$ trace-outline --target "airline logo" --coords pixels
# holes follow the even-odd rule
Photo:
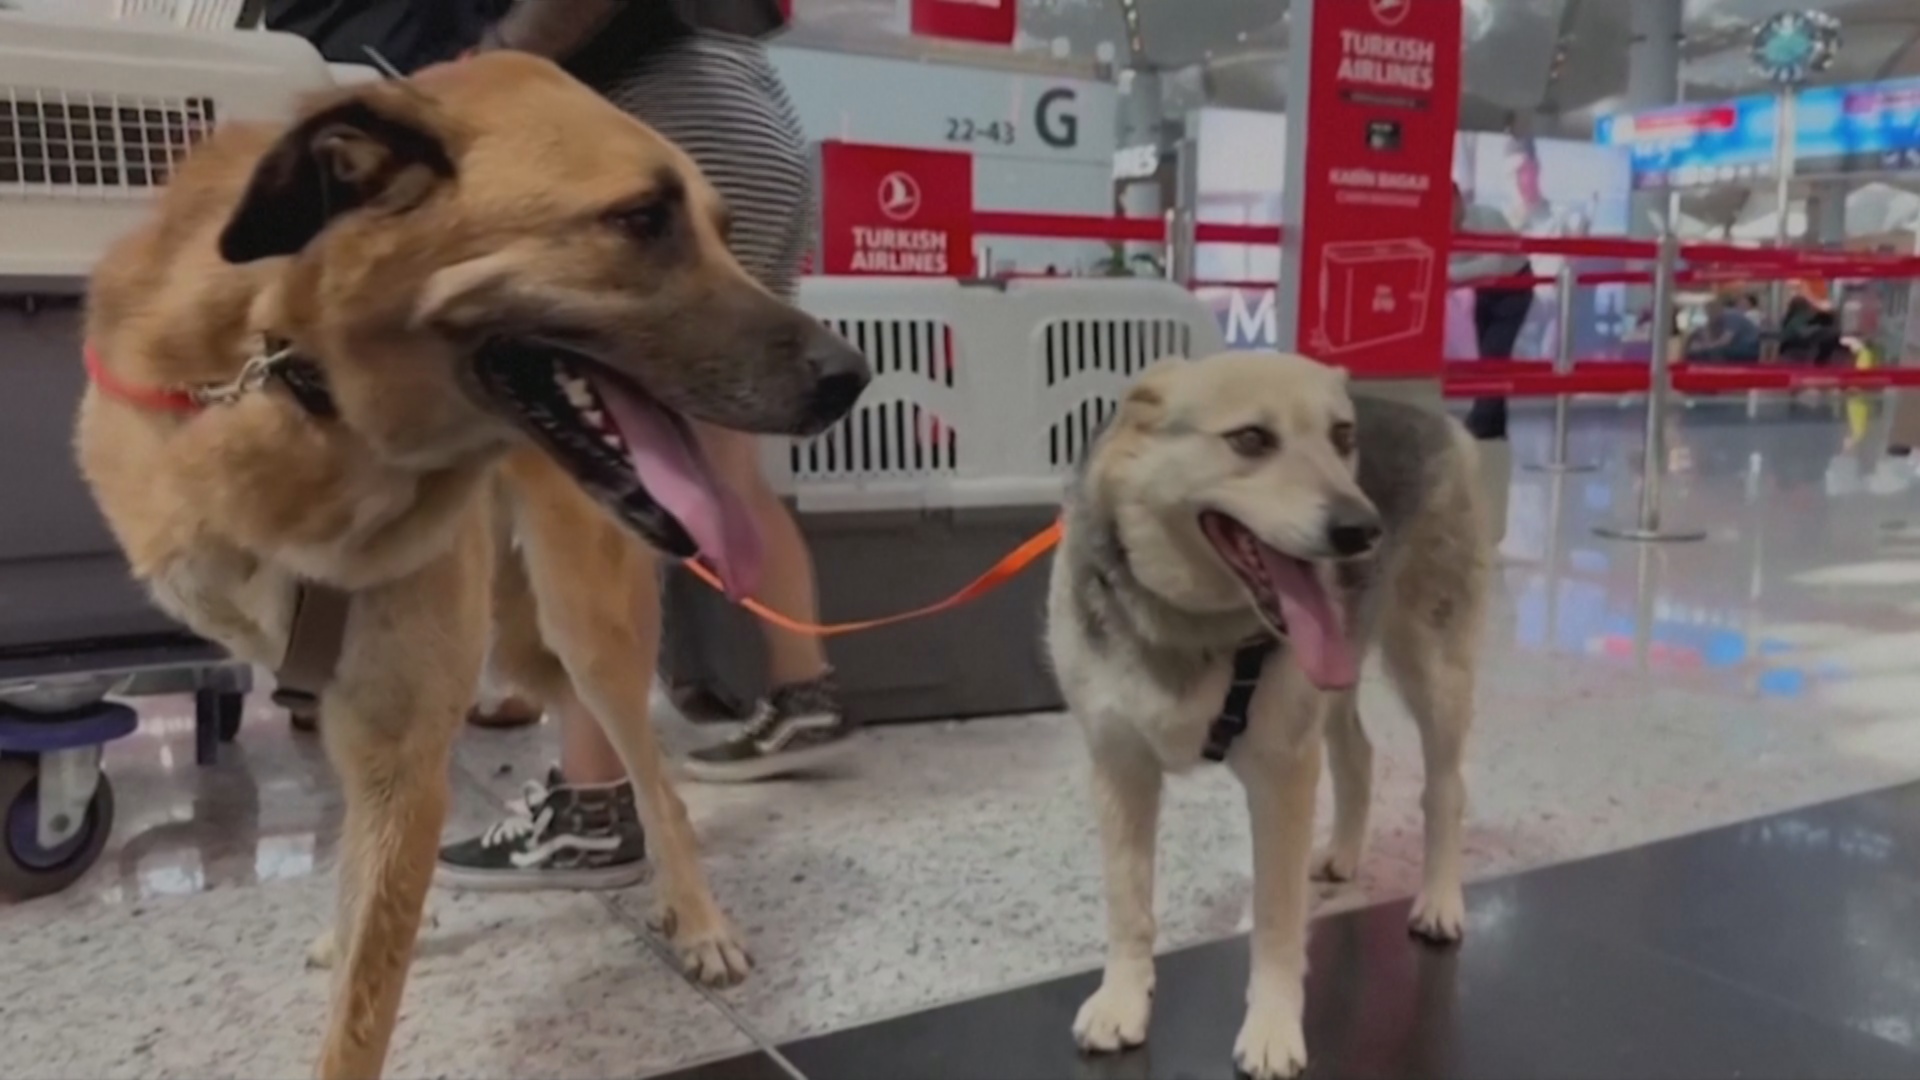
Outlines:
[[[1389,28],[1396,27],[1405,20],[1411,9],[1412,0],[1369,0],[1371,13],[1381,25]]]
[[[878,194],[880,211],[889,219],[898,222],[905,222],[916,216],[922,204],[922,195],[917,181],[908,173],[898,171],[887,174],[881,181]]]

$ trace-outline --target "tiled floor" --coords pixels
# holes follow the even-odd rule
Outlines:
[[[1627,515],[1637,494],[1637,415],[1605,408],[1581,413],[1573,455],[1608,462],[1600,473],[1557,478],[1516,469],[1500,614],[1489,632],[1471,762],[1467,866],[1477,880],[1472,937],[1457,957],[1428,955],[1403,937],[1393,903],[1411,893],[1418,867],[1418,749],[1397,702],[1370,680],[1362,707],[1378,747],[1375,834],[1358,884],[1325,895],[1316,944],[1310,1037],[1326,1076],[1920,1075],[1910,1047],[1920,1028],[1920,795],[1904,792],[1758,822],[1764,816],[1920,778],[1920,495],[1905,472],[1852,456],[1839,425],[1819,416],[1746,423],[1742,409],[1697,409],[1680,416],[1668,518],[1710,530],[1706,544],[1642,549],[1592,539],[1590,526]],[[393,1076],[641,1076],[712,1061],[700,1076],[1093,1076],[1223,1076],[1239,1007],[1248,874],[1244,804],[1227,776],[1205,773],[1173,787],[1163,828],[1161,1007],[1148,1051],[1097,1063],[1075,1057],[1065,1027],[1101,951],[1099,872],[1076,732],[1062,717],[1043,716],[875,730],[846,774],[746,789],[686,788],[717,893],[749,936],[760,967],[743,987],[713,995],[674,975],[641,919],[646,888],[599,897],[439,897],[396,1042]],[[141,733],[109,751],[121,815],[109,853],[75,890],[0,912],[0,1077],[277,1076],[305,1073],[324,1007],[324,980],[301,962],[328,909],[337,800],[321,753],[262,706],[220,765],[195,768],[187,703],[156,698]],[[546,761],[550,732],[470,732],[456,759],[456,830],[474,829]],[[1516,460],[1537,458],[1546,433],[1534,417],[1516,423]],[[710,734],[670,721],[664,733],[679,748]],[[1643,845],[1721,825],[1732,829],[1659,847]]]

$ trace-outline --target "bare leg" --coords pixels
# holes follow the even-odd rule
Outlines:
[[[601,723],[574,698],[563,702],[557,710],[561,741],[560,767],[562,776],[571,784],[596,785],[616,783],[627,778],[627,771],[616,749],[607,736]]]
[[[1356,876],[1366,835],[1370,803],[1373,748],[1360,720],[1354,693],[1341,694],[1327,706],[1326,740],[1334,790],[1335,814],[1330,844],[1313,858],[1313,878],[1334,882],[1350,881]]]
[[[1090,747],[1093,756],[1092,789],[1102,844],[1108,932],[1108,954],[1101,986],[1082,1006],[1072,1027],[1077,1043],[1085,1050],[1107,1052],[1139,1045],[1146,1040],[1155,977],[1153,952],[1156,929],[1154,910],[1154,873],[1157,821],[1163,780],[1161,767],[1150,751],[1128,735],[1116,735]]]

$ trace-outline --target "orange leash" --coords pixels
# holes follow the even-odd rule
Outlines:
[[[893,615],[836,624],[814,624],[791,618],[752,599],[743,600],[740,605],[763,620],[784,630],[823,638],[855,633],[914,620],[956,608],[986,595],[1010,581],[1058,544],[1062,533],[1061,523],[1057,521],[1025,541],[978,577],[956,592],[931,604]],[[694,575],[718,591],[722,584],[714,573],[696,560],[688,559],[684,564]]]

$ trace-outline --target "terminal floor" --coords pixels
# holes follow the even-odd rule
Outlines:
[[[1637,494],[1637,416],[1607,408],[1579,413],[1574,456],[1605,460],[1600,472],[1557,478],[1516,469],[1496,619],[1489,629],[1469,771],[1470,937],[1456,953],[1428,952],[1400,929],[1419,869],[1419,751],[1398,704],[1375,678],[1363,690],[1363,714],[1379,748],[1374,833],[1359,883],[1324,893],[1314,943],[1308,1033],[1317,1075],[1505,1077],[1920,1076],[1920,764],[1920,490],[1912,470],[1860,460],[1828,413],[1748,421],[1742,408],[1696,409],[1678,418],[1666,502],[1670,522],[1709,530],[1705,543],[1643,549],[1592,538],[1591,525],[1627,515]],[[1149,1048],[1111,1059],[1080,1060],[1066,1030],[1100,960],[1103,926],[1094,825],[1080,794],[1081,752],[1070,720],[1036,716],[870,730],[850,767],[829,777],[746,788],[685,787],[718,896],[750,938],[759,967],[744,986],[714,993],[683,981],[644,924],[647,887],[601,895],[436,895],[392,1055],[393,1076],[825,1078],[1226,1077],[1242,1004],[1249,868],[1244,805],[1228,776],[1207,771],[1172,786],[1161,832],[1161,978]],[[108,753],[122,816],[102,863],[69,893],[0,911],[0,1077],[306,1076],[324,1017],[326,977],[303,970],[303,953],[330,911],[339,800],[321,751],[260,702],[219,765],[195,768],[187,702],[151,699],[142,731]],[[547,760],[548,731],[466,733],[455,766],[455,833],[479,828]],[[1531,414],[1515,420],[1515,459],[1527,462],[1545,449],[1545,426]],[[680,749],[712,734],[669,717],[663,734]]]

